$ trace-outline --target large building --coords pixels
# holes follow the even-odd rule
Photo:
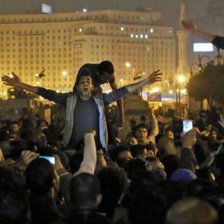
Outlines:
[[[146,12],[134,11],[103,10],[104,11],[45,14],[9,15],[0,15],[0,70],[1,74],[9,74],[13,71],[21,76],[22,80],[32,85],[38,85],[57,90],[60,92],[73,90],[72,89],[77,72],[81,65],[88,63],[98,63],[104,60],[109,60],[113,62],[115,66],[117,82],[121,85],[127,84],[133,82],[133,77],[135,73],[140,72],[143,76],[157,69],[161,69],[163,73],[163,81],[164,86],[170,85],[176,70],[176,42],[175,33],[172,27],[159,25],[161,14],[158,12],[150,11]],[[0,97],[5,96],[6,88],[2,83],[0,86]],[[40,72],[44,68],[46,77],[39,79],[36,74]]]

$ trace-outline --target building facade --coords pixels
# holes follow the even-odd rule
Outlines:
[[[142,78],[154,70],[160,69],[163,73],[163,80],[162,85],[167,87],[172,81],[173,77],[176,72],[176,42],[175,33],[172,27],[159,25],[161,13],[152,11],[147,12],[133,11],[104,10],[100,11],[76,13],[38,14],[16,15],[0,15],[0,70],[1,74],[9,74],[13,71],[21,77],[22,81],[26,82],[32,85],[37,85],[63,92],[71,91],[75,80],[78,69],[85,63],[98,63],[104,60],[109,60],[113,62],[115,67],[115,73],[118,84],[123,85],[133,82],[133,78],[136,73],[141,72]],[[0,97],[4,97],[6,92],[6,86],[0,83]],[[44,67],[46,76],[40,79],[37,75]]]

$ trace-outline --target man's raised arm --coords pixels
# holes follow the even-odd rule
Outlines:
[[[29,85],[25,83],[21,82],[20,78],[14,73],[12,73],[12,77],[4,75],[3,75],[1,79],[2,79],[2,81],[5,85],[9,85],[14,87],[16,88],[20,88],[36,94],[37,94],[38,88],[39,87]]]
[[[161,81],[161,77],[162,73],[161,74],[160,70],[156,70],[158,71],[155,71],[148,76],[148,77],[143,80],[136,83],[125,86],[130,94],[131,93],[132,93],[148,84],[152,84],[156,82]]]
[[[190,21],[185,20],[181,21],[181,22],[184,28],[190,32],[194,33],[203,39],[208,41],[211,42],[215,37],[215,35],[211,34],[199,29],[196,24],[195,24]]]
[[[9,85],[14,87],[16,88],[20,88],[30,92],[41,96],[46,99],[50,100],[63,105],[65,106],[67,97],[67,94],[65,93],[58,93],[52,90],[44,89],[46,88],[41,88],[36,86],[32,86],[25,83],[21,82],[20,78],[14,73],[13,72],[11,77],[9,76],[3,75],[2,77],[2,81],[5,85]]]
[[[108,94],[103,94],[103,99],[105,104],[109,104],[115,101],[116,101],[130,93],[132,93],[139,89],[148,84],[152,84],[156,82],[161,81],[161,77],[162,73],[160,73],[160,70],[158,70],[152,73],[145,79],[136,83],[125,86],[113,91]]]

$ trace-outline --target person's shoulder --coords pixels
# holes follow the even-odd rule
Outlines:
[[[97,70],[97,68],[99,64],[87,63],[83,65],[82,68],[87,68],[92,70],[94,70],[92,69]]]
[[[78,95],[77,91],[73,91],[75,92],[70,92],[66,93],[67,95],[67,97],[73,97]]]

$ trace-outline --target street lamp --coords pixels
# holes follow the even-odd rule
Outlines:
[[[203,56],[199,55],[198,56],[198,65],[199,71],[202,71],[203,69],[202,59],[205,58],[209,59],[207,60],[209,61],[205,64],[208,64],[211,60],[209,56],[207,55],[201,55]]]
[[[177,77],[177,82],[176,97],[176,107],[177,113],[180,117],[181,115],[181,96],[182,90],[181,92],[181,87],[186,81],[186,77],[184,75],[180,75],[178,76]]]

